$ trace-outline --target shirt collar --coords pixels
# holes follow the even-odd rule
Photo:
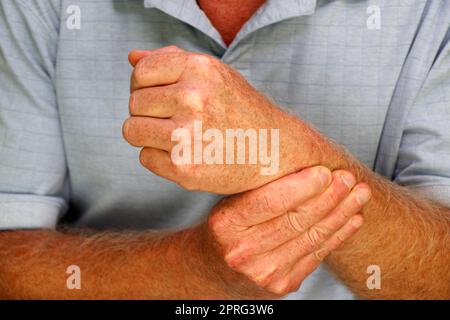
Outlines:
[[[267,0],[265,4],[259,8],[249,21],[245,24],[236,37],[231,45],[232,46],[251,33],[261,28],[291,18],[306,15],[310,15],[314,13],[316,8],[316,0]],[[220,35],[211,23],[206,15],[199,7],[196,0],[144,0],[144,6],[147,8],[155,8],[184,22],[196,28],[212,38],[223,47],[226,47]]]

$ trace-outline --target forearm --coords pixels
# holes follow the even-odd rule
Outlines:
[[[372,191],[372,199],[364,210],[364,224],[361,230],[347,243],[339,249],[331,253],[327,261],[330,266],[345,283],[362,298],[450,298],[450,209],[444,207],[422,197],[379,176],[344,151],[313,130],[313,140],[321,154],[311,161],[328,167],[332,170],[344,169],[353,173],[358,181],[367,183]],[[371,290],[367,288],[366,281],[369,276],[366,272],[368,265],[378,265],[381,270],[381,290]]]
[[[198,251],[200,238],[191,229],[174,233],[157,233],[141,232],[137,233],[113,232],[89,233],[48,231],[9,231],[0,233],[0,298],[29,299],[63,299],[67,298],[82,299],[98,299],[102,298],[137,299],[229,298],[222,284],[209,276],[209,272],[203,265]],[[69,265],[78,265],[81,270],[81,289],[69,290],[66,285],[67,277],[66,270]]]

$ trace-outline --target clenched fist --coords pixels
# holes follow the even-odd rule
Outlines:
[[[233,194],[256,188],[302,168],[317,164],[317,160],[310,160],[316,152],[315,141],[298,119],[283,112],[262,94],[257,91],[235,70],[213,57],[202,54],[187,52],[175,47],[168,47],[151,51],[134,51],[130,53],[129,59],[134,68],[131,80],[130,117],[123,126],[124,137],[132,146],[143,147],[140,157],[141,164],[156,174],[173,181],[190,190],[199,190],[223,194]]]
[[[358,230],[362,223],[360,212],[371,196],[368,186],[362,183],[356,184],[354,176],[345,171],[335,171],[332,175],[327,168],[318,166],[281,178],[258,189],[226,198],[213,208],[206,225],[203,229],[206,234],[202,250],[207,258],[204,264],[222,276],[222,280],[230,286],[236,296],[247,298],[270,298],[279,297],[298,289],[304,279],[317,268],[323,259],[332,251],[340,246]],[[224,272],[227,268],[235,273]]]

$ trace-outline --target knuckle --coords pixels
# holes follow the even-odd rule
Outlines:
[[[183,90],[181,90],[180,94],[178,94],[176,98],[178,103],[182,105],[186,106],[195,110],[202,110],[205,106],[207,101],[207,97],[204,91],[198,88],[186,88]]]
[[[223,259],[227,267],[232,270],[237,272],[242,273],[241,264],[238,262],[241,260],[241,256],[237,255],[238,256],[231,256],[227,254],[225,254]]]
[[[215,61],[213,57],[207,55],[201,54],[197,54],[193,53],[195,54],[190,54],[188,58],[189,62],[190,63],[194,66],[204,68],[212,68],[214,64]]]
[[[273,203],[273,199],[266,193],[261,193],[257,198],[258,203],[263,207],[263,210],[268,212],[272,214],[275,214],[277,211]]]
[[[240,271],[239,266],[241,259],[242,261],[242,256],[238,253],[237,253],[226,251],[225,253],[224,251],[224,256],[223,258],[227,266],[231,269],[235,271]]]
[[[138,87],[142,84],[142,82],[145,77],[146,73],[146,69],[147,61],[146,57],[143,57],[136,65],[132,73],[132,82],[134,82],[135,86],[139,86]]]
[[[289,279],[283,279],[283,280],[277,283],[272,286],[268,287],[267,290],[268,291],[278,296],[282,296],[286,295],[291,292],[292,292],[294,288],[292,284],[290,283]]]
[[[326,239],[327,232],[325,228],[317,226],[313,226],[306,231],[306,236],[307,240],[312,247],[314,248],[316,247]]]
[[[213,233],[215,234],[219,232],[217,231],[220,231],[222,226],[221,211],[218,211],[214,212],[208,217],[207,222],[208,229]]]
[[[273,269],[265,270],[260,270],[252,272],[248,277],[249,279],[259,287],[267,290],[270,286],[271,284],[277,269],[276,267],[271,268]]]
[[[210,81],[214,81],[216,85],[223,83],[224,72],[223,63],[222,63],[214,57],[202,54],[191,54],[188,58],[188,67],[202,77],[206,78]]]
[[[321,210],[321,211],[325,210],[330,211],[334,208],[339,204],[339,201],[335,194],[333,196],[334,191],[332,191],[327,194],[319,201],[314,202],[312,205],[314,208],[314,210]]]
[[[285,194],[279,194],[274,197],[274,193],[264,192],[257,196],[257,200],[264,211],[266,211],[271,214],[286,213],[290,210],[289,200]]]
[[[341,232],[337,232],[339,233],[336,233],[336,240],[338,244],[338,246],[340,246],[345,242],[345,238],[343,234]]]
[[[328,256],[330,252],[326,247],[322,247],[322,248],[314,252],[314,257],[320,262],[324,260],[326,256]]]
[[[239,267],[250,258],[253,254],[254,250],[249,242],[245,240],[239,240],[234,243],[226,249],[224,255],[224,259],[227,265],[234,270],[239,271]]]
[[[240,239],[235,243],[234,248],[233,250],[237,252],[243,256],[249,257],[254,255],[256,253],[256,249],[253,244],[249,240],[245,239]]]
[[[290,202],[285,193],[279,195],[278,200],[280,212],[287,212],[290,208]]]
[[[299,213],[295,211],[288,211],[286,215],[288,222],[289,225],[294,232],[299,233],[300,233],[304,231],[304,226],[302,220],[301,222],[301,217]]]

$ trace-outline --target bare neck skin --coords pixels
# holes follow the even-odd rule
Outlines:
[[[265,1],[266,0],[198,0],[198,4],[208,17],[215,28],[218,30],[227,46],[231,43],[239,31],[242,27]]]

